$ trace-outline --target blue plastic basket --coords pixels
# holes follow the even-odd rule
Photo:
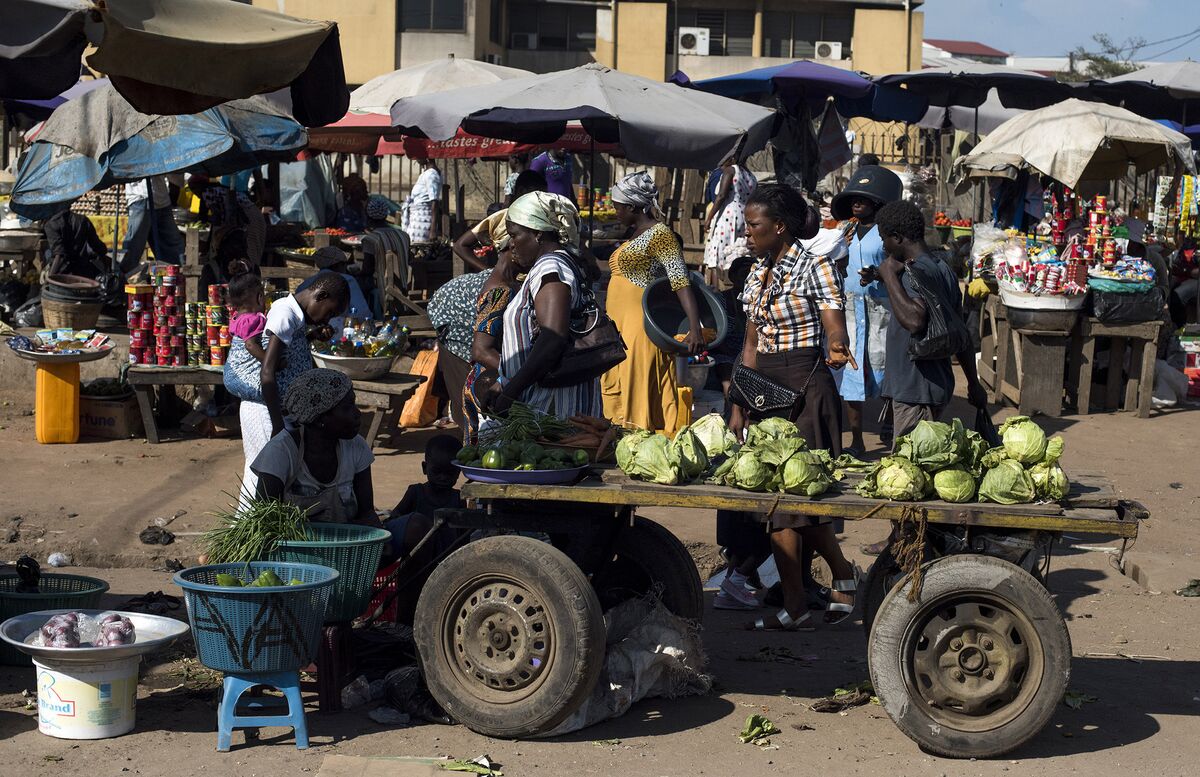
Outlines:
[[[235,673],[296,671],[309,664],[316,655],[330,591],[339,574],[333,568],[311,564],[276,562],[251,562],[210,565],[186,569],[174,575],[174,580],[184,591],[189,619],[200,662],[211,669]],[[300,580],[300,584],[261,588],[222,587],[216,584],[217,574],[230,574],[249,584],[265,570],[273,570],[283,581]]]
[[[351,524],[310,523],[307,528],[310,539],[302,541],[280,541],[270,555],[270,559],[288,563],[297,562],[327,566],[337,570],[340,576],[330,592],[325,618],[327,622],[350,621],[362,614],[370,598],[375,575],[386,542],[392,537],[385,529]]]

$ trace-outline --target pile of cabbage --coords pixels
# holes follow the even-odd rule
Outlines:
[[[708,414],[678,432],[673,439],[643,431],[627,433],[616,446],[617,464],[625,474],[633,478],[668,485],[700,481],[752,491],[770,491],[800,495],[817,496],[827,491],[837,477],[835,466],[854,466],[852,460],[834,462],[826,450],[809,450],[796,425],[784,419],[770,418],[749,427],[745,443],[740,445],[718,414]]]
[[[897,440],[896,454],[885,458],[869,469],[856,490],[860,495],[897,501],[916,501],[934,497],[956,503],[979,501],[1012,504],[1063,500],[1069,491],[1069,482],[1059,463],[1063,452],[1062,437],[1047,438],[1044,431],[1027,416],[1013,416],[998,429],[1003,445],[991,449],[981,435],[965,430],[958,418],[949,423],[921,421],[913,431]]]

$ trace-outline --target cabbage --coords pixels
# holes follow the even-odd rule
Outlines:
[[[980,435],[973,431],[967,431],[964,436],[965,448],[962,465],[976,477],[981,476],[983,469],[983,458],[990,448],[989,443]]]
[[[1029,475],[1033,483],[1035,494],[1040,499],[1059,501],[1065,499],[1069,492],[1070,484],[1062,468],[1055,463],[1046,461],[1036,465],[1029,470]]]
[[[686,428],[678,433],[670,445],[678,457],[681,478],[687,480],[695,479],[709,467],[709,457],[704,446],[693,432]]]
[[[733,484],[738,488],[753,491],[764,491],[775,474],[774,470],[762,462],[753,451],[743,448],[737,457],[732,470]]]
[[[976,491],[976,484],[975,479],[970,472],[960,468],[949,468],[936,472],[933,477],[933,486],[939,497],[946,502],[961,503],[973,501]]]
[[[1002,447],[988,449],[980,458],[980,465],[984,471],[996,467],[1000,462],[1011,459],[1006,448]]]
[[[1063,455],[1064,447],[1064,441],[1061,435],[1048,439],[1043,462],[1047,464],[1057,464]]]
[[[746,445],[752,447],[767,441],[788,438],[795,438],[800,439],[803,445],[803,440],[795,424],[785,419],[776,417],[769,417],[750,426],[747,432]]]
[[[659,434],[634,434],[621,439],[623,444],[630,440],[628,453],[627,465],[620,467],[628,476],[664,485],[673,485],[680,481],[680,456],[667,437]]]
[[[618,466],[624,473],[630,474],[630,469],[636,447],[640,442],[653,436],[650,432],[642,430],[636,430],[623,435],[616,446],[616,458]]]
[[[899,501],[917,501],[924,497],[928,484],[927,476],[922,470],[906,457],[895,455],[883,458],[865,477],[855,490],[861,495],[876,498],[882,498]]]
[[[824,493],[832,483],[821,457],[810,451],[798,451],[787,460],[781,470],[781,490],[791,494],[798,494],[813,497]]]
[[[749,446],[763,463],[777,468],[799,451],[805,449],[805,441],[798,437],[792,437],[765,441]]]
[[[966,445],[965,432],[960,421],[956,418],[953,425],[934,421],[921,420],[909,434],[900,437],[897,442],[896,452],[921,467],[933,471],[954,465],[962,461]]]
[[[1023,464],[1034,464],[1042,460],[1046,453],[1047,441],[1043,430],[1027,416],[1013,416],[1004,422],[998,430],[1006,450],[1011,458]]]
[[[979,500],[1008,505],[1033,502],[1035,498],[1034,484],[1029,474],[1019,462],[1006,458],[985,473],[979,487]]]
[[[724,454],[736,443],[736,439],[731,431],[730,432],[721,416],[715,413],[710,413],[695,421],[686,429],[692,432],[704,447],[708,457],[712,459]]]

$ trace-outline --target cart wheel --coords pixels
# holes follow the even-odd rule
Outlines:
[[[902,574],[889,545],[876,558],[859,587],[857,595],[862,597],[863,607],[863,615],[862,619],[865,636],[869,638],[876,615],[885,598]]]
[[[1022,569],[996,558],[974,555],[955,555],[927,564],[919,602],[908,602],[909,583],[895,587],[885,599],[876,616],[868,647],[872,683],[881,703],[898,727],[927,751],[947,757],[994,757],[1015,749],[1037,734],[1048,721],[1065,692],[1070,670],[1071,644],[1065,623],[1047,591]]]
[[[605,611],[630,598],[647,594],[656,583],[662,586],[662,603],[673,613],[685,619],[701,622],[704,614],[703,590],[696,565],[686,548],[674,534],[654,521],[638,516],[631,526],[622,530],[614,544],[614,558],[604,565],[593,578],[593,586]]]
[[[551,730],[574,712],[592,691],[602,668],[606,641],[601,607],[585,575],[566,555],[546,543],[520,536],[498,536],[472,542],[450,555],[434,570],[422,590],[415,614],[414,635],[429,691],[454,719],[482,735],[509,738],[525,737]]]

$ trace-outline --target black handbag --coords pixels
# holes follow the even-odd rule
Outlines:
[[[627,348],[615,323],[600,307],[592,290],[581,281],[581,303],[578,311],[572,313],[569,326],[570,342],[556,367],[538,381],[540,385],[552,388],[570,386],[594,380],[627,358]]]
[[[944,300],[931,289],[914,267],[908,266],[912,288],[919,294],[924,302],[927,314],[925,331],[919,338],[914,336],[909,342],[908,355],[913,361],[945,359],[973,349],[971,335],[960,315],[956,314],[951,300]]]
[[[803,411],[805,398],[808,386],[821,363],[819,357],[803,386],[797,391],[752,368],[739,363],[735,366],[728,395],[729,400],[735,404],[760,417],[785,411],[789,420],[794,420]]]

